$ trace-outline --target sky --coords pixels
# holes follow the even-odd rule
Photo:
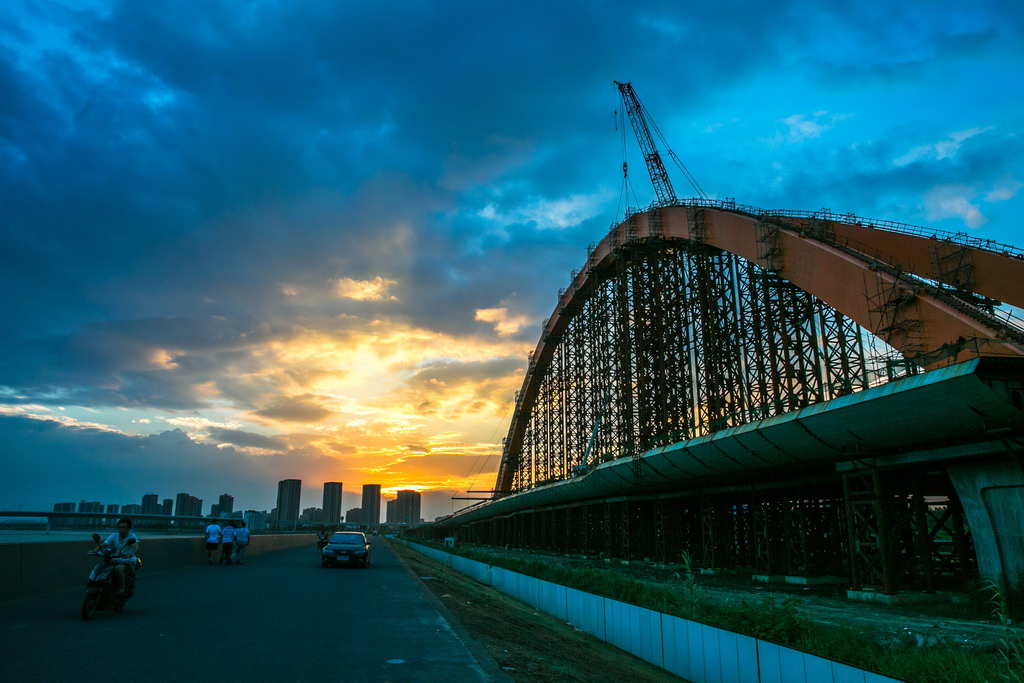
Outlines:
[[[557,293],[627,207],[646,207],[655,197],[635,140],[624,126],[614,81],[631,82],[667,143],[710,197],[770,209],[850,212],[1024,247],[1019,225],[1024,209],[1024,5],[1009,1],[661,2],[414,1],[344,2],[5,0],[0,15],[0,510],[49,510],[54,502],[138,503],[145,493],[190,493],[210,504],[227,491],[240,509],[271,510],[281,478],[303,479],[302,508],[321,506],[323,481],[344,482],[343,508],[359,507],[362,484],[421,490],[427,520],[463,507],[465,491],[492,489],[516,391]],[[695,195],[680,173],[668,165],[678,196]]]

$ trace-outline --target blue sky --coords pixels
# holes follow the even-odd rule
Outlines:
[[[453,511],[452,492],[491,486],[514,392],[558,290],[623,211],[623,141],[613,80],[631,82],[665,137],[708,195],[764,208],[850,212],[1024,246],[1018,224],[1022,209],[1024,8],[1014,2],[727,2],[692,7],[676,2],[54,2],[10,0],[0,8],[0,279],[0,509],[41,509],[59,501],[137,502],[150,490],[168,498],[183,490],[211,502],[226,490],[245,508],[272,508],[278,479],[303,478],[303,507],[319,505],[322,481],[345,481],[345,507],[355,507],[360,484],[422,488],[428,517]],[[654,198],[632,135],[624,148],[637,205]],[[678,195],[691,195],[684,179],[670,168]]]

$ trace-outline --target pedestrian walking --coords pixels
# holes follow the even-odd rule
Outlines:
[[[236,531],[233,522],[229,520],[223,528],[221,534],[222,545],[221,547],[222,553],[220,563],[230,566],[232,562],[233,544]]]
[[[250,531],[246,526],[244,520],[234,532],[233,554],[232,558],[236,564],[242,564],[244,556],[250,541]]]
[[[213,557],[217,550],[221,532],[220,526],[211,518],[210,523],[206,528],[205,533],[205,541],[208,560],[208,564],[213,564]]]

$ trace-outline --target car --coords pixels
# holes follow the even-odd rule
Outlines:
[[[321,551],[321,566],[326,568],[335,565],[356,565],[364,568],[369,567],[371,556],[371,543],[363,532],[347,531],[342,531],[333,534]]]

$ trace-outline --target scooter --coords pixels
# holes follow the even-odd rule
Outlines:
[[[81,617],[87,621],[92,618],[97,610],[111,610],[120,611],[134,592],[135,574],[141,566],[141,560],[135,558],[135,571],[126,572],[126,584],[124,593],[118,595],[113,572],[118,563],[113,560],[119,555],[113,547],[101,546],[99,534],[93,534],[93,539],[97,546],[95,550],[90,551],[85,554],[101,557],[90,573],[87,584],[87,590],[81,608]],[[131,545],[136,542],[134,538],[128,540],[126,544]]]

